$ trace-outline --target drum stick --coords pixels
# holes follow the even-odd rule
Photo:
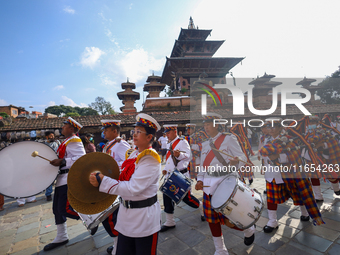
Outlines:
[[[32,157],[36,157],[37,156],[50,162],[52,162],[50,160],[43,157],[38,154],[38,151],[34,151],[31,155]]]
[[[211,148],[214,150],[219,152],[232,158],[233,158],[235,157],[224,152],[217,149]],[[249,163],[240,159],[237,159],[240,161],[244,163],[249,165]]]
[[[164,177],[165,176],[164,173],[160,180],[161,181]]]

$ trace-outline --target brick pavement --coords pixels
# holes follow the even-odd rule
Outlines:
[[[287,254],[292,255],[299,254],[340,254],[340,197],[336,197],[329,184],[322,182],[321,186],[325,202],[319,204],[326,224],[322,226],[315,226],[310,222],[300,222],[299,218],[300,214],[299,207],[293,205],[291,199],[278,207],[279,228],[271,234],[264,233],[262,228],[268,221],[266,208],[257,224],[257,230],[254,244],[248,247],[243,244],[243,233],[223,227],[223,233],[226,245],[230,254],[240,255],[245,254],[276,254],[280,255]],[[35,254],[63,255],[68,254],[76,255],[80,254],[93,255],[106,255],[106,248],[112,243],[112,239],[107,234],[101,224],[96,235],[91,236],[84,226],[81,221],[67,219],[70,242],[66,245],[49,252],[42,251],[43,247],[56,237],[56,228],[52,211],[52,202],[46,202],[44,194],[39,194],[36,203],[29,203],[22,207],[18,207],[14,199],[5,197],[5,210],[0,213],[0,254],[26,255]],[[174,254],[183,254],[187,255],[200,254],[206,255],[214,253],[214,246],[207,222],[201,222],[198,210],[194,210],[181,202],[175,211],[176,228],[159,234],[158,251],[159,255]],[[257,173],[254,182],[251,186],[262,193],[265,187],[264,177]],[[202,192],[193,190],[193,194],[202,200]],[[162,200],[162,194],[159,192],[159,200]],[[162,212],[162,221],[164,222],[165,216]],[[254,159],[254,163],[259,163]]]

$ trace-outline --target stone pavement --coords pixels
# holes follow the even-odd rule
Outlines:
[[[310,222],[300,222],[300,216],[299,207],[293,205],[291,199],[278,207],[279,228],[271,234],[264,233],[262,229],[268,220],[267,209],[263,211],[262,216],[256,224],[257,228],[254,244],[246,247],[243,243],[243,233],[223,227],[223,234],[229,253],[238,255],[245,254],[276,254],[280,255],[287,254],[291,255],[312,254],[327,254],[331,255],[340,254],[340,197],[336,197],[329,184],[322,182],[322,190],[325,201],[319,204],[326,225],[315,226]],[[35,254],[63,255],[67,254],[74,255],[82,254],[91,255],[106,255],[106,249],[113,241],[105,231],[101,224],[96,234],[91,236],[81,221],[67,219],[68,231],[70,240],[68,244],[48,252],[43,252],[43,247],[56,237],[56,228],[52,211],[52,203],[45,200],[44,194],[39,194],[36,203],[29,203],[22,207],[18,207],[16,201],[11,198],[5,198],[5,210],[0,213],[0,254],[26,255]],[[171,254],[188,255],[200,254],[205,255],[214,254],[214,246],[207,221],[201,222],[199,212],[181,202],[175,211],[175,215],[177,223],[176,228],[159,234],[158,249],[158,254],[163,255]],[[262,193],[265,188],[264,178],[257,172],[256,177],[251,187],[256,189]],[[193,189],[193,193],[197,198],[202,199],[202,191],[197,191]],[[159,192],[159,199],[162,206],[162,194]],[[254,164],[260,163],[252,157]],[[166,217],[162,212],[162,223]]]

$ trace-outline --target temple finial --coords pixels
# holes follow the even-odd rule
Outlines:
[[[192,18],[190,15],[190,21],[189,22],[188,29],[195,29],[195,26]]]

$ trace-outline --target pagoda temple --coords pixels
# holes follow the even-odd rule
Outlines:
[[[120,107],[120,110],[124,113],[134,113],[136,112],[136,108],[134,106],[135,101],[140,99],[140,93],[133,91],[136,87],[135,83],[131,83],[127,78],[127,82],[121,84],[122,89],[126,89],[124,91],[120,92],[117,93],[118,98],[121,100],[124,105],[123,107]]]
[[[320,100],[315,100],[315,95],[317,90],[321,88],[322,88],[322,86],[312,85],[311,84],[317,80],[315,79],[309,79],[305,77],[304,78],[304,79],[295,84],[298,85],[303,85],[301,86],[309,91],[310,91],[311,95],[311,99],[308,103],[314,104],[317,103],[321,103]],[[305,98],[305,95],[301,95],[301,97]]]
[[[226,74],[236,65],[244,59],[242,58],[229,58],[225,57],[219,58],[214,58],[212,57],[224,42],[224,40],[212,40],[208,41],[207,38],[211,33],[212,29],[199,29],[195,26],[191,16],[188,29],[181,29],[178,39],[175,42],[169,59],[167,56],[162,76],[162,82],[170,86],[170,89],[176,92],[184,89],[186,90],[190,90],[190,85],[191,79],[198,79],[199,75],[205,72],[210,79],[214,79],[214,84],[226,84],[225,78]]]

